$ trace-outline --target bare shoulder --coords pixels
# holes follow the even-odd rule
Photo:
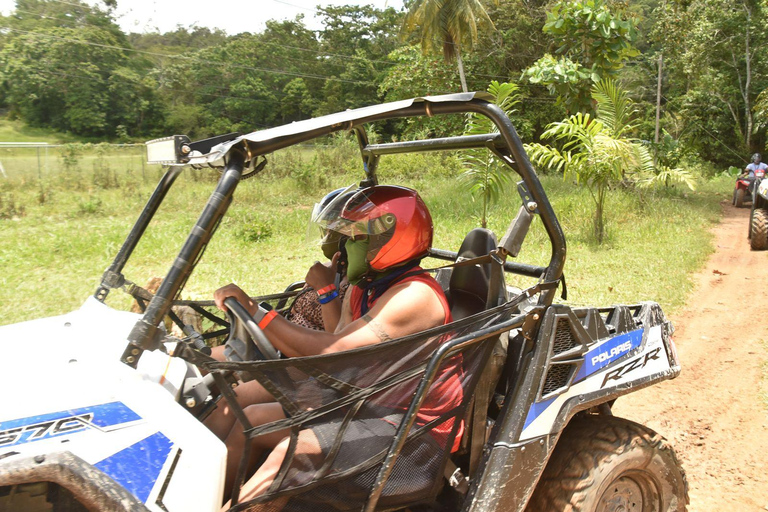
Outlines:
[[[445,310],[437,291],[427,284],[420,281],[412,281],[396,285],[385,292],[372,310],[373,317],[379,314],[388,322],[399,325],[410,324],[416,330],[425,329],[442,324],[445,319]]]

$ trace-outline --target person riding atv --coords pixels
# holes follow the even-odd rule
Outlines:
[[[738,176],[736,181],[732,204],[740,208],[746,200],[752,202],[754,193],[754,187],[756,178],[761,179],[765,176],[766,170],[768,170],[768,165],[762,162],[760,153],[754,153],[751,158],[751,163],[746,166],[743,173]]]

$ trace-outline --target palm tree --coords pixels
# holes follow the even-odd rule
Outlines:
[[[542,139],[554,139],[562,142],[562,149],[538,144],[530,144],[525,146],[532,161],[540,165],[563,171],[565,176],[573,173],[578,181],[586,184],[595,203],[594,234],[599,244],[604,239],[604,209],[607,189],[610,183],[624,178],[626,173],[635,172],[646,175],[653,175],[654,168],[652,158],[647,148],[638,140],[628,136],[635,127],[630,118],[636,111],[626,93],[612,79],[603,79],[592,88],[592,98],[598,102],[597,116],[593,118],[589,114],[577,113],[560,122],[551,123],[542,135]]]
[[[482,202],[481,225],[483,229],[487,227],[488,212],[491,205],[499,199],[512,181],[508,166],[502,164],[496,155],[486,149],[479,150],[475,149],[460,153],[460,157],[463,164],[466,169],[461,176],[462,181],[469,185],[473,200],[478,196]],[[500,83],[496,81],[491,81],[488,91],[493,97],[493,103],[499,106],[508,117],[512,116],[521,100],[520,88],[514,83]],[[498,128],[489,118],[476,114],[469,114],[466,121],[464,135],[478,135],[498,132]]]
[[[467,87],[461,51],[463,46],[470,50],[477,41],[478,28],[486,26],[495,31],[495,26],[487,13],[481,0],[414,0],[408,7],[408,12],[404,20],[403,29],[403,34],[419,33],[422,50],[426,53],[441,50],[447,62],[457,61],[463,91],[467,92]],[[497,5],[499,0],[493,0]]]

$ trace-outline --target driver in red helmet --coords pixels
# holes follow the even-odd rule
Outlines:
[[[448,303],[440,285],[430,276],[420,271],[418,264],[431,248],[433,232],[432,220],[426,205],[415,190],[397,186],[375,186],[360,190],[341,205],[331,205],[312,217],[325,229],[337,232],[349,238],[345,245],[348,260],[347,275],[351,285],[342,305],[341,317],[335,332],[314,331],[294,324],[252,302],[246,293],[233,283],[215,291],[214,299],[218,308],[225,309],[223,302],[226,297],[234,297],[248,309],[276,349],[290,357],[308,356],[343,351],[375,344],[429,329],[452,321]],[[243,487],[240,494],[242,502],[253,499],[267,490],[280,467],[288,446],[288,431],[280,431],[253,438],[254,460],[264,450],[273,450],[266,461]],[[238,395],[248,394],[252,400],[245,412],[252,424],[259,425],[286,418],[284,410],[255,380],[238,387]],[[420,410],[418,420],[425,423],[459,404],[463,396],[457,375],[443,380],[441,389],[433,389]],[[246,439],[239,425],[233,425],[226,438],[229,453],[226,492],[230,491]],[[457,435],[452,450],[457,449],[461,435]],[[449,432],[452,424],[444,427]],[[460,372],[460,364],[454,370]]]

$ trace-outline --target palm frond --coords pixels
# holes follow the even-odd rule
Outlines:
[[[670,168],[666,166],[660,166],[657,173],[638,182],[639,186],[647,188],[657,186],[667,186],[672,183],[678,183],[683,184],[693,191],[696,190],[696,180],[693,174],[688,171],[678,168]]]
[[[598,102],[597,114],[598,118],[603,121],[607,128],[614,136],[619,137],[630,130],[635,127],[630,124],[630,119],[636,110],[633,106],[633,102],[628,96],[627,92],[619,86],[615,80],[606,78],[594,85],[592,91],[592,96]]]
[[[561,153],[558,149],[549,146],[535,143],[525,145],[525,149],[531,161],[535,165],[558,172],[563,171],[570,159],[570,153],[566,151]]]

